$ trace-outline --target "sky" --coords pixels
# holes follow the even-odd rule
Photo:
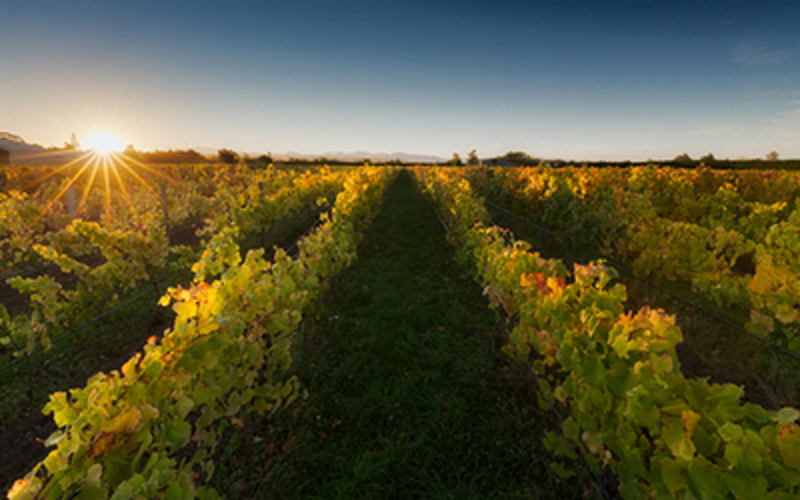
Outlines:
[[[74,131],[79,140],[97,131],[109,131],[141,150],[227,147],[243,153],[405,152],[450,157],[455,151],[464,157],[474,148],[482,158],[519,150],[540,158],[585,160],[670,159],[685,152],[695,159],[710,152],[717,158],[761,158],[775,150],[784,158],[800,158],[800,1],[724,1],[525,1],[415,0],[400,2],[351,0],[231,1],[176,1],[0,0],[0,130],[18,134],[31,143],[62,146]]]

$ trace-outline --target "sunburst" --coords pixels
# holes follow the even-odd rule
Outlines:
[[[125,142],[116,135],[110,132],[102,131],[91,134],[85,142],[85,145],[98,154],[104,155],[108,155],[112,153],[119,153],[125,148]]]
[[[121,170],[126,172],[134,179],[157,197],[162,197],[139,172],[146,171],[169,183],[177,183],[174,179],[161,171],[133,158],[121,151],[125,143],[116,135],[105,132],[96,132],[84,143],[92,149],[72,161],[56,169],[33,183],[38,185],[49,178],[71,169],[76,169],[62,188],[50,202],[43,208],[37,220],[41,219],[53,206],[58,200],[63,198],[70,189],[75,190],[79,184],[85,184],[79,202],[73,215],[80,217],[96,180],[100,179],[104,192],[104,211],[107,219],[111,222],[114,184],[118,188],[124,202],[133,213],[138,212],[129,190],[120,174]]]

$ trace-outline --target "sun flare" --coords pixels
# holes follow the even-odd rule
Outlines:
[[[125,145],[124,141],[114,134],[107,132],[98,132],[93,134],[85,141],[85,145],[95,152],[102,154],[108,154],[116,152],[120,152],[124,149]]]

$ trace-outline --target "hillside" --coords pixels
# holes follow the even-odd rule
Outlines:
[[[55,163],[63,163],[71,161],[78,157],[82,153],[78,152],[58,151],[53,151],[37,145],[27,143],[24,139],[14,134],[6,132],[0,132],[0,148],[9,152],[10,160],[11,163],[35,164],[44,163],[52,164]]]

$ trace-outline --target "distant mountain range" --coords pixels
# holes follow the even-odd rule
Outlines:
[[[444,158],[432,155],[425,155],[402,152],[384,153],[377,153],[364,151],[344,152],[329,152],[318,155],[309,155],[290,151],[282,155],[275,155],[281,158],[304,158],[308,159],[319,158],[324,158],[348,161],[367,159],[374,161],[381,161],[400,160],[407,163],[430,163],[444,161]]]
[[[324,158],[333,160],[352,161],[367,159],[374,161],[379,161],[400,160],[406,163],[432,163],[444,161],[447,159],[438,156],[417,154],[403,152],[383,153],[377,153],[364,151],[342,152],[328,152],[320,154],[309,154],[292,151],[282,153],[272,153],[274,159],[286,160],[291,158],[302,159],[311,159]],[[211,148],[196,148],[197,151],[205,155],[216,155],[219,150]],[[241,154],[246,154],[253,157],[257,157],[266,153],[260,152],[238,152]]]
[[[62,163],[72,161],[83,153],[78,152],[51,150],[38,145],[28,143],[22,138],[14,134],[6,132],[0,132],[0,148],[9,151],[11,163]],[[357,161],[368,159],[374,162],[397,160],[408,163],[432,163],[445,161],[447,159],[437,156],[402,152],[384,153],[376,153],[364,151],[342,152],[328,152],[321,154],[308,154],[291,151],[273,154],[273,158],[283,160],[291,158],[304,159],[311,159],[324,158],[332,160]],[[217,154],[218,149],[202,147],[194,149],[204,155],[213,156]],[[250,156],[257,157],[264,153],[240,152]]]

